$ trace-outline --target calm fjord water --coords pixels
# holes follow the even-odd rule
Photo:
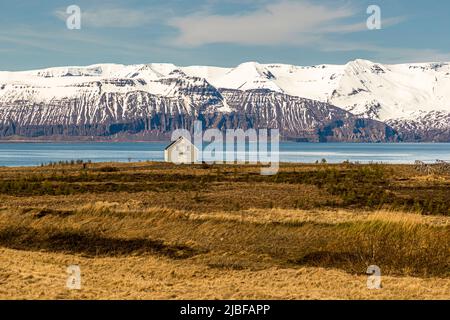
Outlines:
[[[157,161],[162,161],[164,157],[164,149],[167,144],[162,142],[138,143],[102,143],[0,143],[0,166],[35,166],[51,162],[82,159],[86,161],[99,162]],[[412,163],[416,160],[421,160],[427,162],[433,162],[437,159],[450,161],[450,143],[435,144],[431,143],[383,144],[322,143],[324,144],[284,142],[280,144],[280,162],[292,162],[311,163],[324,158],[330,163],[339,163],[346,160],[364,163],[372,162],[395,163]]]

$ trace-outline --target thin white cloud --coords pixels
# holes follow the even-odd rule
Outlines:
[[[104,28],[108,27],[113,28],[127,28],[140,27],[148,24],[154,21],[154,16],[150,10],[142,10],[120,7],[106,7],[102,6],[102,7],[83,9],[81,11],[81,18],[82,26],[86,26]],[[68,15],[64,9],[58,9],[53,13],[56,17],[64,21],[68,18]]]
[[[333,42],[331,41],[321,46],[320,50],[326,52],[369,52],[375,61],[387,63],[404,63],[427,62],[450,61],[450,53],[433,49],[421,48],[389,47],[375,44],[357,42]]]
[[[398,48],[386,47],[372,43],[353,42],[343,34],[367,31],[366,21],[367,17],[364,8],[352,6],[353,1],[329,1],[318,4],[309,0],[282,0],[274,2],[267,0],[244,0],[258,9],[237,14],[212,14],[219,0],[209,0],[206,5],[198,9],[197,13],[164,21],[163,17],[174,16],[174,8],[158,7],[158,16],[149,7],[140,10],[122,7],[114,7],[82,8],[82,32],[65,30],[41,32],[31,29],[12,29],[0,31],[0,41],[21,48],[26,47],[58,52],[70,53],[81,44],[101,50],[110,50],[125,55],[142,57],[143,53],[149,56],[153,53],[159,54],[176,48],[164,46],[163,41],[153,42],[142,41],[138,43],[132,39],[117,38],[111,33],[104,35],[85,27],[102,28],[106,27],[121,28],[141,27],[154,23],[160,28],[168,25],[176,28],[180,32],[175,39],[162,38],[172,44],[188,47],[197,47],[205,44],[224,43],[252,46],[259,45],[275,46],[284,45],[314,48],[318,51],[333,52],[345,51],[358,53],[367,52],[375,60],[382,62],[391,62],[450,61],[450,54],[432,49]],[[386,28],[404,21],[405,17],[383,17],[382,27]],[[63,21],[68,17],[64,9],[59,9],[53,14]]]
[[[366,31],[368,30],[366,22],[362,18],[363,22],[352,24],[339,24],[332,26],[328,26],[320,29],[320,32],[324,34],[329,33],[349,33]],[[405,21],[408,18],[404,17],[394,17],[390,18],[386,18],[382,19],[382,29],[393,26]]]
[[[352,17],[355,13],[354,9],[349,6],[334,7],[312,4],[306,1],[283,1],[273,4],[267,4],[255,11],[245,14],[223,15],[211,14],[207,12],[192,15],[185,17],[178,17],[170,20],[169,25],[178,29],[180,33],[175,43],[179,45],[197,46],[214,43],[230,43],[248,45],[269,45],[291,43],[308,43],[320,33],[320,29],[346,18]]]
[[[23,47],[29,47],[37,49],[41,49],[53,51],[58,52],[67,52],[65,49],[55,46],[52,43],[39,40],[35,38],[24,37],[17,35],[13,32],[9,30],[8,32],[0,32],[0,42],[16,45]],[[14,50],[8,47],[7,51],[12,51]]]
[[[182,46],[200,46],[205,44],[222,43],[228,43],[244,45],[263,45],[292,44],[296,45],[315,44],[327,34],[357,32],[367,30],[365,12],[348,5],[336,4],[314,4],[306,0],[293,1],[282,0],[271,4],[264,4],[257,10],[244,14],[222,15],[204,12],[184,17],[179,17],[169,20],[169,25],[178,29],[179,35],[175,40],[175,44]],[[404,20],[401,18],[389,18],[383,20],[385,26],[396,24]],[[361,23],[347,23],[347,19],[356,17],[361,14]]]
[[[132,56],[139,56],[144,52],[149,54],[163,51],[164,49],[144,43],[137,43],[111,37],[100,36],[86,32],[79,32],[62,29],[57,32],[53,31],[37,31],[24,28],[18,29],[11,29],[7,31],[0,31],[0,41],[17,45],[19,50],[23,50],[23,48],[35,48],[47,51],[51,51],[61,53],[74,53],[74,48],[84,45],[91,47],[95,46],[99,50],[112,50],[116,53],[124,54]]]

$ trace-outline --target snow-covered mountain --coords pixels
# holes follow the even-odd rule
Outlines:
[[[201,68],[190,67],[185,70],[188,74],[201,76],[207,79],[211,84],[221,88],[239,89],[244,90],[262,88],[328,103],[342,108],[357,115],[386,122],[401,132],[406,134],[404,138],[416,140],[450,140],[450,63],[432,63],[385,65],[365,60],[356,60],[343,65],[321,65],[306,67],[278,64],[271,64],[245,63],[233,69]]]
[[[284,137],[312,141],[394,141],[399,138],[392,127],[400,132],[402,139],[410,141],[450,141],[450,65],[442,63],[384,65],[364,60],[356,60],[344,65],[322,65],[306,67],[278,64],[243,63],[235,68],[225,68],[202,66],[178,67],[172,64],[154,64],[132,65],[102,64],[85,67],[62,67],[20,72],[0,72],[0,136],[20,135],[25,136],[105,136],[120,133],[163,135],[178,127],[189,127],[194,119],[201,118],[210,126],[224,128],[272,126],[280,128]]]

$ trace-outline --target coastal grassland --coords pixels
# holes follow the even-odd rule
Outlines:
[[[450,298],[450,175],[425,175],[406,165],[391,165],[321,164],[315,165],[283,164],[278,175],[261,177],[258,166],[232,165],[215,165],[179,166],[162,163],[141,163],[127,164],[109,163],[84,165],[78,164],[52,165],[35,168],[0,168],[0,298],[147,298],[202,299],[206,298],[267,299],[373,299]],[[65,268],[71,264],[79,264],[82,270],[83,288],[79,293],[65,289]],[[373,264],[380,266],[383,277],[383,289],[373,291],[366,288],[366,268]]]

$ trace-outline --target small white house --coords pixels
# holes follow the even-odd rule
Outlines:
[[[183,136],[180,137],[167,146],[164,151],[164,157],[166,162],[171,162],[177,164],[190,164],[194,163],[198,161],[199,149],[193,144],[192,144],[190,140]]]

